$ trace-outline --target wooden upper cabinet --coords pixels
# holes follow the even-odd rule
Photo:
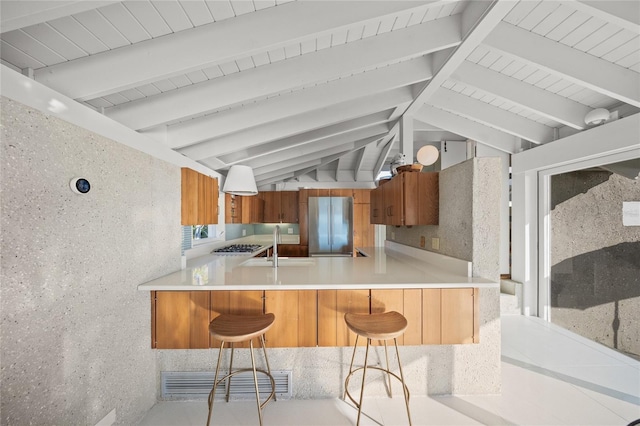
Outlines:
[[[266,223],[298,223],[298,191],[266,191],[261,193],[264,200],[264,216],[263,221]]]
[[[239,196],[226,193],[225,196],[225,223],[230,224],[237,224],[242,223],[243,213],[243,206],[241,197]]]
[[[219,192],[217,179],[201,174],[193,170],[186,168],[181,168],[181,225],[195,225],[214,224],[218,222],[218,200]]]
[[[242,208],[241,207],[242,215],[241,223],[245,224],[258,223],[263,222],[264,212],[264,201],[261,197],[257,196],[240,196]]]
[[[370,195],[372,190],[370,189],[353,189],[353,192],[354,204],[370,204]]]
[[[382,185],[370,192],[370,220],[371,224],[384,224],[384,190]]]
[[[437,172],[422,173],[412,172],[406,172],[398,175],[370,193],[371,211],[371,223],[400,226],[425,225],[437,225],[439,216],[439,180]]]

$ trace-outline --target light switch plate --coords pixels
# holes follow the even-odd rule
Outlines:
[[[288,228],[287,230],[288,234],[293,234],[293,230],[292,228]]]
[[[440,243],[439,238],[432,238],[432,249],[437,250],[439,250]]]
[[[243,237],[246,236],[246,230],[244,229],[242,229],[242,235]]]

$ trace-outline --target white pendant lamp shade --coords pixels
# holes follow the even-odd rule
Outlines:
[[[425,145],[418,150],[416,158],[419,163],[425,166],[433,165],[437,160],[439,155],[439,151],[435,146],[429,145]]]
[[[251,167],[242,165],[234,165],[230,168],[224,183],[223,192],[235,195],[246,196],[252,196],[258,194],[255,178]]]

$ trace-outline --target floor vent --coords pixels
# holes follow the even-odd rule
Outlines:
[[[214,372],[161,372],[161,387],[162,399],[172,400],[179,399],[207,399],[213,385]],[[255,398],[254,374],[250,371],[237,374],[231,378],[230,399],[235,400],[251,399]],[[290,399],[292,395],[292,371],[287,370],[272,371],[276,386],[276,397],[283,399]],[[264,374],[258,373],[258,387],[262,398],[266,398],[271,390],[270,381]],[[225,398],[227,382],[220,384],[216,390],[216,400]],[[226,372],[221,372],[220,378],[225,376]]]

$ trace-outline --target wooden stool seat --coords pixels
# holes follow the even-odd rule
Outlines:
[[[275,316],[273,313],[252,316],[244,315],[222,314],[210,322],[209,331],[212,337],[222,341],[233,343],[247,341],[265,334],[271,327],[275,320]]]
[[[349,313],[345,314],[345,321],[349,329],[355,333],[363,337],[376,340],[384,340],[396,338],[403,334],[408,325],[406,318],[401,314],[394,311],[370,314],[361,314]]]

